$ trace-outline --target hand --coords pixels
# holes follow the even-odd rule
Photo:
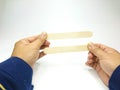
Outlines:
[[[41,35],[31,37],[23,39],[17,42],[16,43],[13,51],[12,56],[21,58],[22,59],[26,62],[32,67],[38,59],[44,56],[46,54],[44,52],[40,52],[40,50],[45,48],[48,47],[49,47],[50,43],[46,40],[47,38],[47,34],[46,33],[42,33]]]
[[[104,45],[99,44],[95,44],[91,43],[89,44],[88,45],[89,52],[88,55],[88,61],[86,63],[87,65],[95,69],[98,74],[103,82],[108,86],[108,83],[111,76],[113,72],[120,64],[120,53],[114,49],[111,48]]]

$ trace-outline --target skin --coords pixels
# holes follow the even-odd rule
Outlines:
[[[111,76],[114,71],[120,64],[120,53],[114,49],[104,45],[100,44],[89,43],[88,46],[89,53],[88,54],[88,59],[86,63],[86,64],[94,69],[95,69],[99,76],[106,86],[108,86],[109,83],[108,83]]]
[[[86,63],[89,66],[95,69],[98,74],[103,82],[104,82],[104,84],[108,86],[108,83],[111,76],[114,71],[120,64],[120,53],[114,49],[104,45],[100,44],[89,43],[88,46],[89,53],[88,54],[88,59]],[[36,61],[47,54],[43,53],[45,52],[40,52],[40,50],[45,49],[43,48],[49,47],[50,43],[50,42],[46,40],[47,38],[47,33],[43,32],[43,33],[39,35],[26,38],[23,39],[17,42],[16,43],[14,47],[14,48],[13,52],[11,56],[14,57],[18,57],[25,61],[27,63],[32,67],[33,67]]]
[[[17,42],[16,43],[14,47],[14,49],[12,55],[14,57],[18,57],[22,59],[32,67],[33,67],[36,61],[47,54],[43,53],[45,52],[40,52],[40,50],[45,49],[43,48],[49,47],[50,44],[51,43],[46,40],[47,38],[47,33],[43,32],[43,33],[39,35],[26,38],[23,39]]]

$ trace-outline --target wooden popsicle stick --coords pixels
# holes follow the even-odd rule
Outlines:
[[[73,32],[59,33],[54,33],[48,34],[48,38],[46,39],[50,39],[54,40],[58,39],[62,39],[75,38],[87,38],[92,36],[92,32],[88,31],[83,31],[79,32]]]
[[[88,45],[78,45],[76,46],[70,46],[56,47],[46,48],[42,51],[44,51],[44,53],[49,54],[59,53],[70,52],[77,52],[84,51],[88,51],[87,46]]]

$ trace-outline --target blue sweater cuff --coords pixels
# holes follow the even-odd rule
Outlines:
[[[109,89],[112,90],[120,90],[120,66],[118,66],[113,73],[109,81]]]
[[[33,86],[31,85],[33,72],[32,68],[23,60],[17,57],[12,57],[7,60],[1,63],[0,64],[0,72],[2,72],[2,74],[6,77],[10,78],[11,81],[12,79],[15,83],[15,85],[19,85],[17,86],[21,88],[21,89],[22,90],[25,90],[23,88],[26,88],[26,90],[32,90],[29,88]],[[16,90],[21,90],[19,89]]]

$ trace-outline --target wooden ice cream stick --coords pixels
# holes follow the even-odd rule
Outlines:
[[[68,46],[58,47],[54,47],[46,48],[42,51],[44,51],[44,53],[48,54],[61,53],[70,52],[74,52],[87,51],[88,49],[87,50],[87,45],[79,45],[75,46]]]
[[[54,40],[59,39],[63,39],[76,38],[88,38],[92,36],[92,32],[88,31],[82,31],[80,32],[72,32],[58,33],[54,33],[48,34],[48,38],[46,39],[51,40],[49,39]]]
[[[73,32],[59,33],[54,33],[48,34],[48,39],[47,37],[48,41],[50,39],[55,40],[59,39],[63,39],[78,38],[87,38],[92,37],[92,32],[88,31],[83,31],[81,32]],[[74,52],[87,51],[88,49],[87,50],[87,45],[77,45],[75,46],[69,46],[55,47],[45,48],[43,51],[47,54],[59,53],[70,52]]]

